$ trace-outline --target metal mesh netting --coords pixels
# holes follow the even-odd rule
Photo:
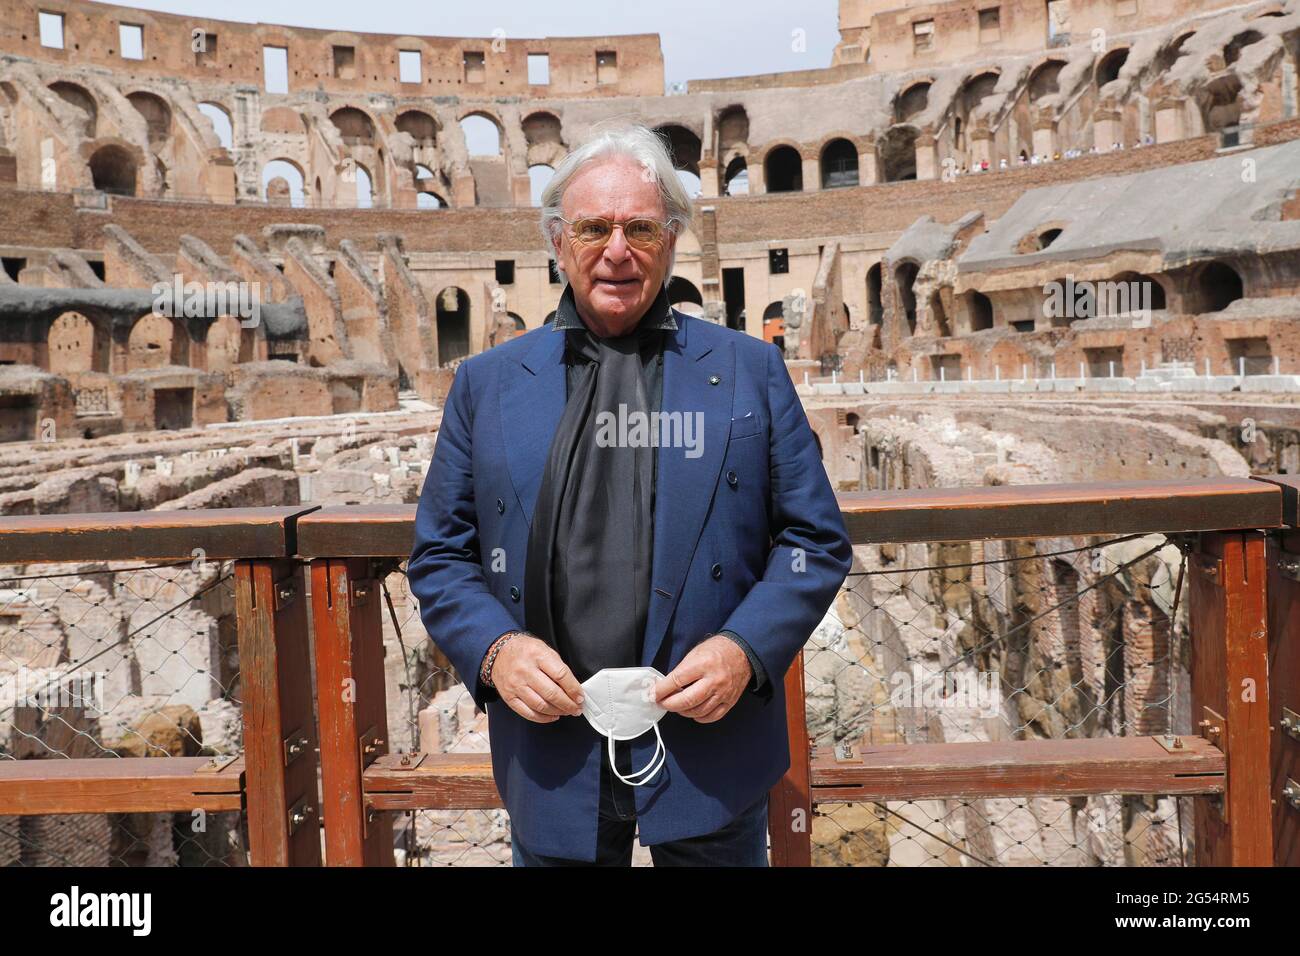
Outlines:
[[[231,564],[206,561],[198,554],[193,561],[164,565],[110,563],[0,566],[0,761],[138,757],[160,758],[234,754],[242,750],[238,659]],[[197,809],[191,813],[94,814],[0,817],[0,865],[241,865],[247,862],[239,812],[208,813]]]
[[[810,742],[826,746],[854,740],[872,744],[1018,740],[1186,733],[1191,729],[1186,620],[1175,600],[1181,556],[1160,534],[1086,545],[1075,539],[859,547],[859,564],[804,652]],[[987,799],[926,799],[883,804],[818,804],[813,821],[814,862],[823,865],[1184,865],[1189,858],[1191,813],[1179,807],[1187,798],[1152,795],[1059,798],[1028,795]]]

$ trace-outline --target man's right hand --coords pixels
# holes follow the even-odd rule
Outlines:
[[[547,643],[529,634],[519,633],[502,646],[492,666],[491,680],[501,698],[512,710],[531,721],[549,724],[562,716],[581,716],[583,695],[581,687],[570,669]]]

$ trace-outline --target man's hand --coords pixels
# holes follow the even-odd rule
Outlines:
[[[736,642],[723,635],[714,635],[690,650],[677,667],[655,685],[656,701],[667,710],[703,723],[709,723],[720,719],[733,707],[752,679],[752,669],[745,653]]]
[[[491,674],[492,682],[502,699],[512,710],[531,721],[550,724],[562,716],[581,716],[583,695],[580,684],[556,651],[539,638],[521,632],[503,645],[493,664]]]

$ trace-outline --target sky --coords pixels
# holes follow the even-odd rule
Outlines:
[[[414,4],[397,0],[320,0],[285,2],[266,0],[125,0],[124,5],[139,9],[244,22],[259,22],[324,29],[395,34],[488,37],[499,27],[509,37],[580,36],[645,33],[659,33],[665,64],[665,79],[668,84],[703,79],[828,67],[837,38],[837,0],[731,0],[659,0],[654,4],[609,0],[506,0],[502,2]]]

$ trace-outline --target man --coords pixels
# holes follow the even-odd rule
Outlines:
[[[543,194],[542,231],[566,285],[553,321],[464,362],[455,375],[419,508],[408,576],[430,636],[452,661],[475,702],[487,709],[494,777],[510,815],[515,865],[630,864],[634,829],[656,864],[766,865],[766,793],[789,767],[783,676],[841,586],[851,562],[851,548],[810,427],[776,347],[672,309],[666,299],[678,235],[688,226],[692,209],[663,142],[644,126],[607,128],[564,159]],[[658,672],[638,702],[617,679]],[[625,734],[598,722],[613,712],[640,722]]]

